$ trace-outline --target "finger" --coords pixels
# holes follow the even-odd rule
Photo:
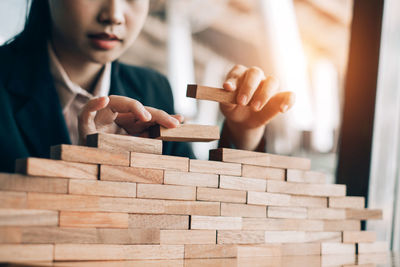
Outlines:
[[[108,106],[113,112],[124,113],[131,113],[135,115],[139,120],[144,121],[150,121],[152,116],[145,108],[140,102],[134,99],[122,96],[111,95],[113,96],[109,96],[110,100]]]
[[[272,97],[271,98],[261,111],[257,113],[255,113],[255,121],[261,122],[264,124],[266,124],[276,116],[281,113],[285,113],[286,112],[294,105],[295,101],[295,94],[292,92],[282,92],[277,94]]]
[[[250,106],[254,109],[252,110],[258,111],[262,109],[273,95],[274,95],[278,92],[279,86],[279,81],[275,78],[273,76],[269,76],[268,78],[261,82],[259,89],[255,92],[252,99],[250,103]]]
[[[241,65],[235,65],[227,75],[226,80],[223,85],[223,88],[228,91],[235,91],[240,85],[240,81],[241,79],[244,75],[247,69],[245,66]]]
[[[79,132],[86,136],[86,134],[90,132],[95,131],[94,122],[94,118],[96,114],[96,111],[100,110],[106,107],[110,100],[107,96],[104,97],[96,98],[89,101],[88,102],[82,109],[78,117],[78,128]],[[94,129],[90,129],[93,128],[94,126]]]
[[[173,128],[177,127],[180,123],[180,121],[178,119],[162,110],[150,107],[146,107],[147,110],[151,113],[152,117],[151,122],[154,122],[158,124],[167,128]]]
[[[177,114],[173,115],[170,115],[176,119],[181,123],[183,123],[185,119],[183,115]]]
[[[259,86],[261,81],[265,79],[265,77],[264,73],[260,68],[256,67],[253,67],[248,69],[245,76],[243,81],[238,89],[237,98],[237,103],[244,106],[247,105],[253,96],[254,92],[256,91]]]

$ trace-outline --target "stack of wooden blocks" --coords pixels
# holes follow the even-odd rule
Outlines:
[[[210,151],[210,160],[192,160],[188,158],[162,155],[162,140],[209,140],[218,139],[218,132],[208,126],[192,125],[182,126],[173,130],[155,129],[153,139],[107,134],[88,135],[87,146],[59,145],[51,148],[51,159],[31,158],[16,161],[16,174],[0,174],[0,261],[75,261],[222,258],[269,256],[346,254],[380,253],[388,250],[386,243],[376,241],[375,232],[361,231],[361,220],[381,219],[382,211],[365,208],[364,197],[346,197],[346,185],[326,184],[325,174],[310,171],[311,164],[309,159],[222,148]]]

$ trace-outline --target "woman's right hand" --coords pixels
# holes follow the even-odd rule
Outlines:
[[[134,99],[122,96],[111,95],[90,100],[83,108],[78,118],[79,144],[84,145],[86,142],[86,135],[93,134],[100,132],[105,133],[120,133],[122,128],[128,134],[138,136],[146,136],[146,130],[153,125],[158,124],[167,128],[175,128],[185,119],[180,115],[170,115],[164,111],[155,108],[143,106],[140,102]]]

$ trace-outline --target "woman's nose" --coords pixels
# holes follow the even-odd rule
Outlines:
[[[123,9],[123,0],[106,0],[104,6],[101,11],[98,18],[99,22],[103,24],[116,25],[120,25],[124,23],[125,23],[125,21]]]

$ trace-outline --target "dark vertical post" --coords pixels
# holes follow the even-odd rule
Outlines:
[[[382,24],[384,0],[354,0],[354,4],[353,19],[351,29],[351,35],[347,75],[345,89],[341,131],[339,149],[337,175],[337,183],[346,184],[348,195],[361,196],[367,197],[368,193],[369,178],[371,158],[373,126],[377,85],[379,55],[381,39],[381,28]]]

